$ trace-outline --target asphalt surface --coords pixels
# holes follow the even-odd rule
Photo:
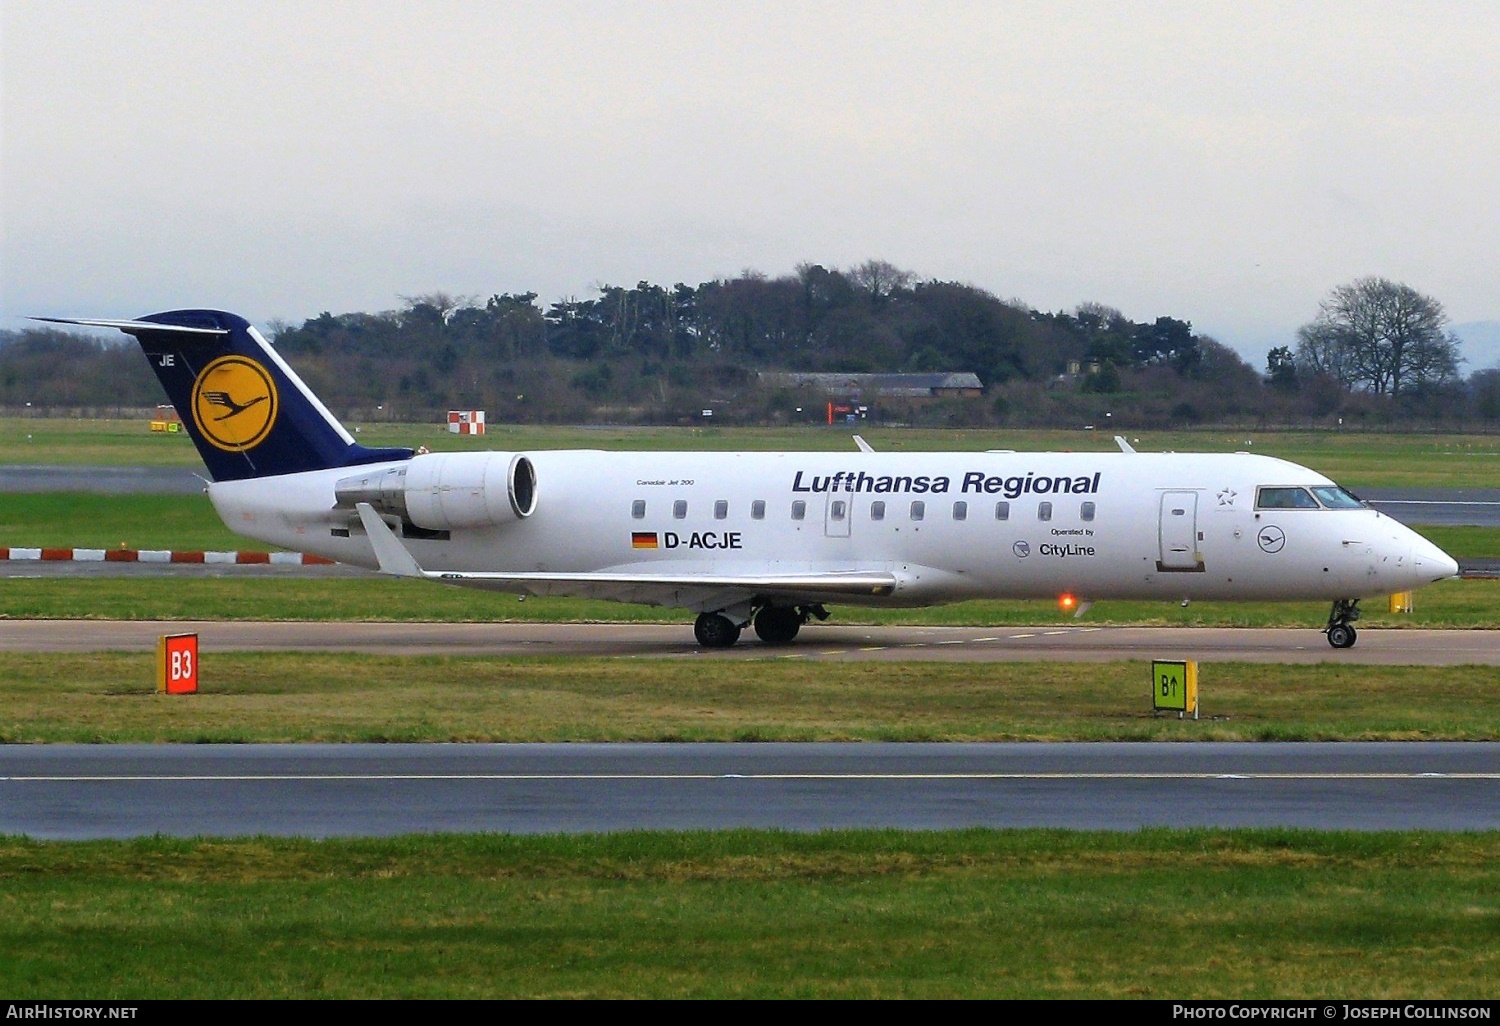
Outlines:
[[[98,466],[0,465],[0,493],[73,491],[112,494],[132,493],[191,494],[203,491],[204,480],[191,468]],[[1360,493],[1373,506],[1407,523],[1442,525],[1500,526],[1500,489],[1439,489],[1371,488]]]
[[[83,492],[106,494],[148,493],[155,494],[195,494],[204,491],[206,471],[174,467],[27,465],[0,465],[0,493]]]
[[[1412,489],[1378,488],[1362,490],[1361,496],[1372,506],[1404,523],[1439,526],[1472,526],[1493,527],[1500,526],[1500,489]]]
[[[1318,629],[1166,628],[1068,626],[1004,627],[861,627],[808,625],[792,646],[767,646],[748,635],[729,651],[697,648],[690,624],[390,623],[0,620],[0,651],[74,653],[105,650],[153,651],[160,634],[196,632],[205,656],[217,651],[319,651],[411,655],[662,657],[719,661],[752,658],[858,661],[1100,661],[1190,658],[1210,662],[1320,663],[1406,665],[1500,665],[1500,631],[1460,630],[1363,630],[1354,649],[1332,650]]]
[[[1359,830],[1500,828],[1500,744],[1375,743],[943,744],[806,744],[14,746],[0,749],[0,832],[68,839],[151,835],[385,835],[435,831],[536,833],[752,827],[789,829],[1023,827],[1130,830],[1153,826],[1292,827]]]

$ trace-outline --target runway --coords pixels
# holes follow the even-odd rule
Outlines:
[[[738,744],[17,746],[0,749],[0,832],[48,838],[275,834],[317,837],[447,831],[532,833],[753,827],[778,829],[1028,827],[1123,830],[1195,826],[1471,830],[1500,828],[1500,744],[1381,743],[941,744]]]
[[[203,654],[233,651],[313,651],[413,655],[653,657],[712,660],[761,659],[982,662],[1005,661],[1100,661],[1190,658],[1208,662],[1320,663],[1404,665],[1500,665],[1500,630],[1362,630],[1354,649],[1333,651],[1318,629],[1099,627],[1086,625],[1014,627],[925,627],[808,625],[792,646],[767,646],[749,635],[731,650],[705,650],[695,645],[690,624],[378,623],[0,620],[0,651],[27,652],[153,651],[160,634],[198,632]]]

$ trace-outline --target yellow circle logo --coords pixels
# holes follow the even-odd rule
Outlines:
[[[257,362],[241,356],[226,356],[213,360],[198,376],[193,389],[192,412],[199,430],[211,444],[225,451],[242,452],[262,443],[274,424],[278,408],[278,393],[269,372]]]

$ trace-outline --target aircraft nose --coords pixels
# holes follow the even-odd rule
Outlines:
[[[1435,545],[1425,539],[1419,539],[1413,544],[1412,559],[1413,571],[1426,583],[1454,577],[1458,574],[1458,564],[1454,559]]]

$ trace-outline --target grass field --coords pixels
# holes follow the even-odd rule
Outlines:
[[[104,494],[56,492],[31,494],[21,493],[0,495],[0,545],[11,547],[100,548],[215,550],[262,549],[266,547],[229,531],[218,517],[206,495]]]
[[[198,696],[156,696],[151,654],[10,654],[0,674],[0,743],[93,742],[679,741],[1312,740],[1500,740],[1500,667],[1406,667],[1213,663],[1200,667],[1201,720],[1151,716],[1149,663],[834,663],[764,660],[711,663],[702,659],[634,659],[407,657],[342,654],[205,652]]]
[[[376,578],[236,578],[231,567],[223,577],[50,578],[9,578],[0,583],[0,618],[171,620],[261,620],[495,622],[627,622],[683,624],[686,638],[694,616],[682,610],[582,599],[518,598],[424,582]],[[1079,620],[1052,602],[983,600],[917,609],[880,610],[831,605],[834,624],[950,626],[1026,626],[1050,624],[1165,626],[1323,627],[1329,614],[1327,603],[1194,603],[1185,608],[1174,602],[1099,601]],[[1500,580],[1456,580],[1438,583],[1416,593],[1414,614],[1389,614],[1382,599],[1366,603],[1359,627],[1500,629]]]
[[[1273,831],[1148,831],[1129,835],[1030,831],[773,833],[737,832],[568,837],[435,836],[372,840],[133,841],[62,844],[0,838],[0,990],[14,998],[475,997],[651,997],[1492,998],[1500,966],[1500,834],[1359,834]]]
[[[1377,486],[1500,488],[1500,435],[1441,435],[1349,432],[1260,432],[1249,430],[1212,429],[1174,432],[1125,432],[1140,451],[1256,451],[1304,464],[1355,490]],[[854,451],[849,430],[812,426],[772,428],[652,428],[489,425],[487,436],[455,437],[436,425],[358,424],[360,442],[372,445],[426,445],[434,450],[485,449],[596,448],[614,450],[817,450]],[[187,436],[153,434],[139,421],[0,418],[0,464],[45,464],[202,467]],[[878,449],[893,451],[981,451],[987,449],[1074,451],[1116,451],[1110,431],[1006,430],[956,430],[862,427],[857,430]]]

